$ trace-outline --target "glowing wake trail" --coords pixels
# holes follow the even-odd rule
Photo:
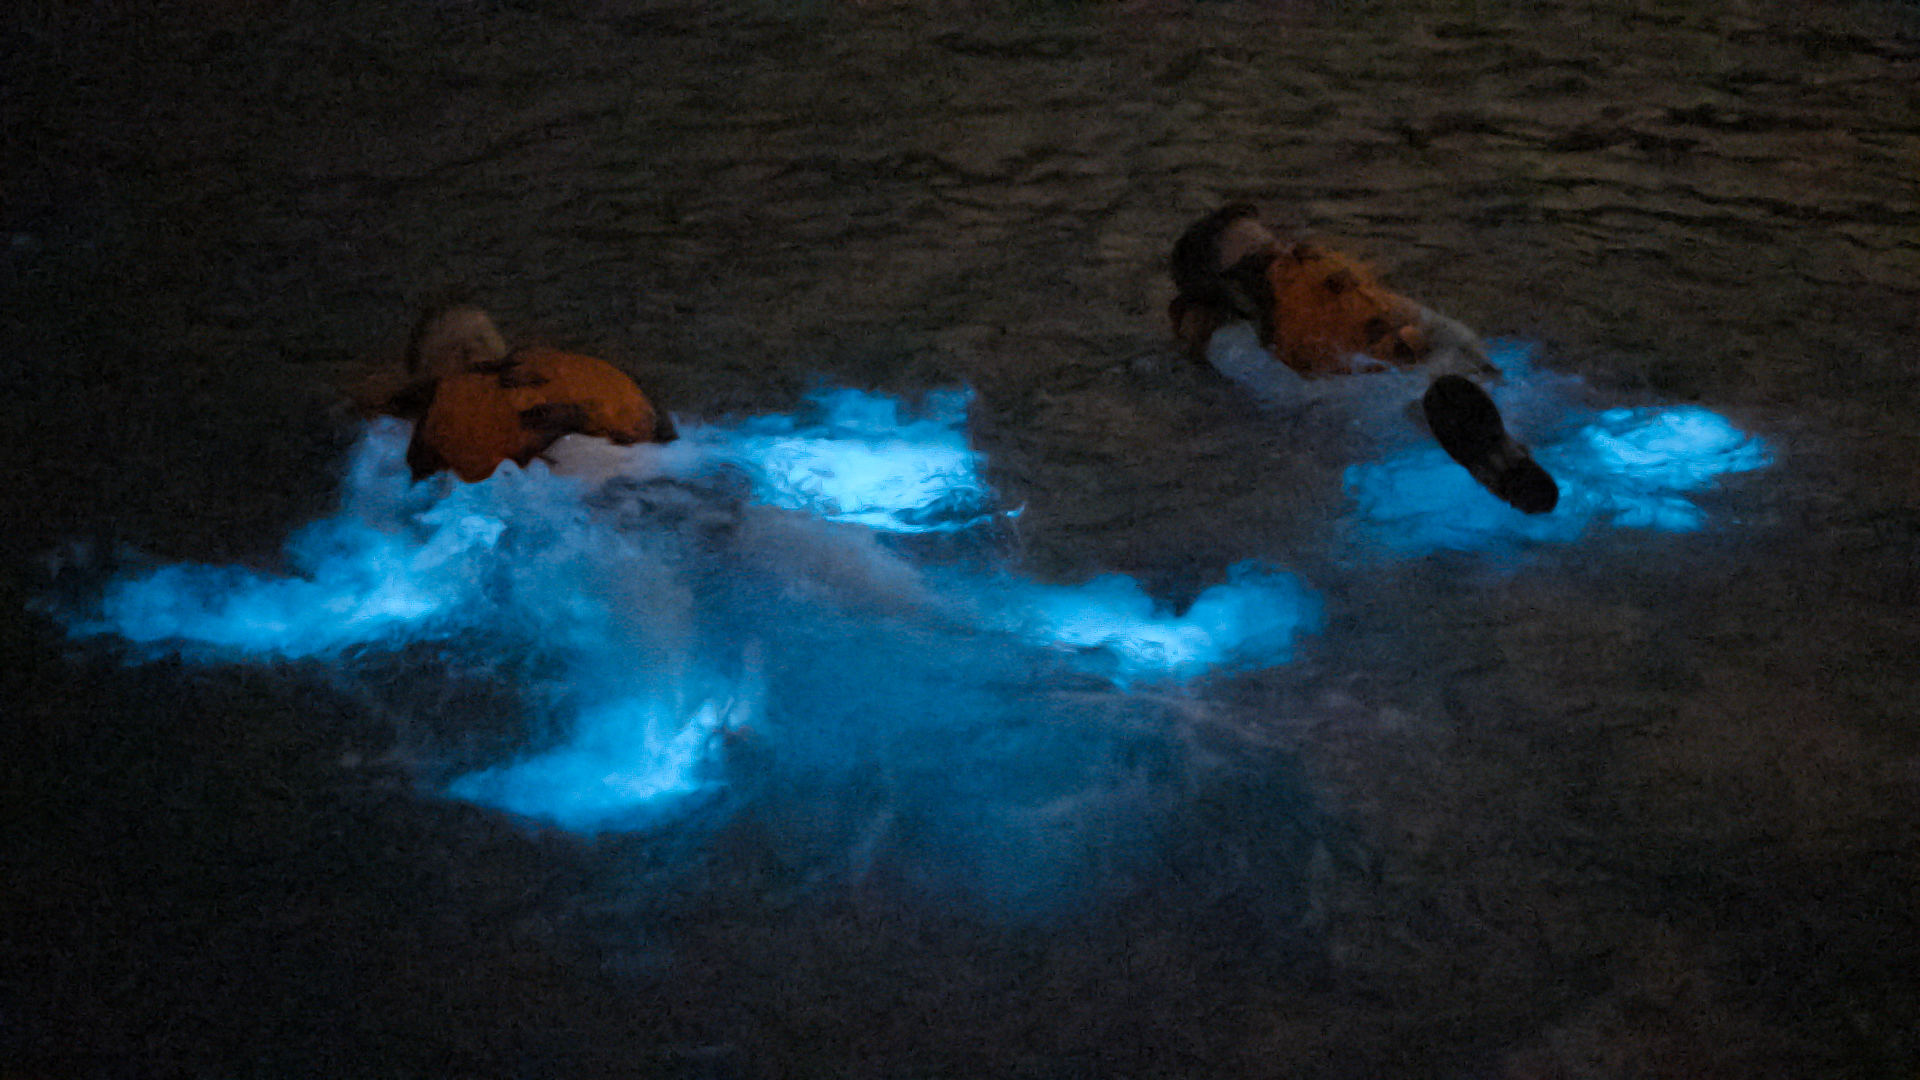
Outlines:
[[[1508,377],[1493,393],[1505,412],[1526,416],[1525,432],[1535,456],[1562,486],[1559,506],[1549,515],[1525,515],[1492,497],[1430,440],[1346,469],[1345,486],[1356,507],[1349,523],[1353,532],[1399,558],[1437,550],[1498,550],[1525,544],[1572,542],[1597,525],[1682,532],[1703,528],[1707,513],[1689,497],[1713,487],[1720,476],[1766,468],[1773,456],[1763,441],[1739,430],[1722,416],[1695,405],[1611,409],[1596,414],[1573,403],[1567,381],[1533,373],[1525,350],[1510,346],[1495,351],[1494,359]]]
[[[1159,678],[1186,679],[1216,668],[1272,666],[1289,661],[1295,636],[1321,629],[1319,600],[1295,576],[1248,562],[1231,568],[1228,582],[1205,589],[1184,615],[1175,616],[1153,601],[1134,580],[1123,575],[1105,575],[1079,587],[1026,585],[1015,589],[1009,624],[1032,640],[1062,648],[1090,651],[1109,676],[1121,685]]]
[[[996,724],[1023,725],[1029,691],[1001,689],[1038,670],[1020,656],[1058,657],[1122,685],[1287,662],[1296,635],[1318,629],[1318,601],[1292,576],[1244,565],[1178,616],[1157,606],[1131,579],[1110,575],[1080,587],[1044,586],[999,573],[926,572],[872,539],[887,532],[962,531],[992,520],[996,509],[965,436],[965,392],[930,395],[925,415],[906,419],[892,399],[840,390],[817,397],[804,417],[763,417],[733,426],[687,425],[681,444],[621,450],[610,480],[598,484],[507,464],[483,484],[413,483],[404,458],[409,429],[393,420],[372,424],[351,454],[339,512],[302,530],[288,543],[285,575],[201,565],[170,566],[110,582],[94,617],[72,623],[75,634],[111,633],[153,650],[348,660],[352,646],[403,647],[411,642],[462,633],[463,650],[541,657],[559,681],[543,698],[560,737],[517,760],[471,771],[448,784],[447,794],[585,832],[642,824],[719,781],[715,750],[743,730],[773,731],[790,753],[832,759],[836,740],[885,744],[917,726],[968,745]],[[899,630],[876,631],[862,612],[904,605],[972,617],[986,636],[923,628],[924,647],[894,649]],[[837,687],[808,673],[857,670],[857,684]],[[726,477],[744,475],[759,506],[742,505]],[[1099,757],[1106,734],[1074,751]],[[992,685],[964,690],[969,677]]]
[[[104,591],[99,619],[76,622],[74,633],[111,632],[133,642],[156,646],[185,644],[294,657],[310,656],[401,634],[425,636],[454,629],[470,621],[482,564],[490,560],[507,526],[497,508],[487,506],[482,489],[464,490],[401,519],[381,520],[363,512],[369,503],[418,503],[392,486],[404,470],[405,428],[396,422],[384,421],[372,427],[354,451],[346,509],[296,533],[286,548],[291,575],[273,576],[236,568],[191,564],[171,566],[114,581]],[[385,500],[373,496],[388,487]]]
[[[543,820],[577,832],[593,832],[647,821],[642,812],[663,809],[674,800],[711,786],[706,767],[715,742],[727,731],[745,727],[747,709],[740,705],[727,710],[711,701],[700,704],[689,717],[658,700],[636,699],[607,704],[577,717],[575,735],[563,746],[513,763],[463,775],[447,785],[448,796]]]
[[[889,398],[842,389],[816,395],[803,413],[720,425],[685,424],[680,444],[617,450],[602,483],[505,466],[483,484],[413,483],[403,458],[409,430],[393,420],[372,424],[351,455],[340,512],[299,532],[287,546],[287,575],[199,565],[170,566],[110,582],[95,617],[71,623],[75,634],[112,633],[150,649],[339,658],[352,646],[391,646],[459,633],[476,648],[548,656],[563,686],[551,695],[561,737],[516,761],[475,770],[451,783],[448,794],[582,831],[632,826],[719,782],[714,749],[747,728],[771,730],[790,755],[828,761],[850,746],[893,746],[887,770],[940,776],[952,767],[917,745],[993,746],[998,725],[1024,725],[1032,657],[1061,657],[1120,686],[1288,663],[1297,637],[1320,629],[1320,603],[1294,576],[1246,563],[1175,615],[1128,578],[1110,574],[1075,588],[920,567],[874,540],[888,533],[965,532],[999,513],[965,434],[966,391],[931,394],[917,417]],[[1701,527],[1705,513],[1689,499],[1725,474],[1769,465],[1768,449],[1704,408],[1578,409],[1564,380],[1529,373],[1524,352],[1501,353],[1509,378],[1496,393],[1564,487],[1554,514],[1528,518],[1493,499],[1428,441],[1347,470],[1346,483],[1358,506],[1349,524],[1395,555],[1573,540],[1595,525],[1681,530]],[[1404,379],[1369,397],[1364,384],[1342,389],[1370,425],[1397,423]],[[974,622],[973,637],[911,622],[933,610]],[[1087,735],[1067,755],[1098,761],[1111,735]],[[1004,754],[984,753],[975,768],[1000,769]]]
[[[891,532],[955,532],[990,520],[996,510],[993,493],[980,476],[981,455],[969,446],[965,428],[970,389],[928,392],[923,417],[903,420],[899,401],[846,388],[812,394],[800,416],[772,415],[750,419],[735,426],[698,426],[684,431],[682,435],[722,460],[748,465],[756,480],[756,497],[769,504]]]

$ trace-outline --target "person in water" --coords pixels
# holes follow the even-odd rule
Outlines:
[[[655,408],[630,377],[605,361],[540,346],[510,347],[484,309],[459,304],[427,309],[413,330],[406,352],[406,375],[397,388],[373,389],[362,394],[362,404],[371,411],[396,416],[415,424],[406,459],[417,481],[446,470],[468,483],[486,480],[507,460],[524,468],[569,434],[601,438],[617,445],[671,441],[675,436],[671,421]]]
[[[1430,431],[1445,451],[1491,493],[1528,514],[1550,513],[1558,503],[1558,484],[1508,432],[1496,404],[1479,383],[1500,379],[1477,336],[1462,324],[1386,289],[1365,265],[1317,243],[1284,241],[1260,221],[1256,207],[1241,202],[1211,213],[1187,228],[1175,243],[1170,264],[1177,294],[1169,307],[1170,320],[1189,357],[1207,363],[1263,401],[1275,404],[1298,398],[1301,381],[1398,368],[1422,370],[1432,376],[1420,409]]]

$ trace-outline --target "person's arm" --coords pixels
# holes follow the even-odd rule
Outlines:
[[[1261,344],[1258,329],[1248,321],[1228,323],[1212,335],[1206,347],[1206,359],[1220,373],[1240,386],[1264,407],[1291,411],[1305,403],[1307,396],[1306,381],[1301,375],[1283,363]]]

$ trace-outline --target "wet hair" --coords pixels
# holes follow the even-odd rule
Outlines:
[[[1220,265],[1222,239],[1237,222],[1259,219],[1257,206],[1240,201],[1223,207],[1189,226],[1175,242],[1170,265],[1177,293],[1168,310],[1177,334],[1188,339],[1188,353],[1195,361],[1204,359],[1205,339],[1220,326],[1239,318],[1253,321],[1264,339],[1271,336],[1274,314],[1267,272],[1276,254],[1271,251],[1254,251],[1227,268]]]
[[[463,285],[441,285],[426,292],[419,300],[416,317],[408,336],[404,358],[409,373],[417,372],[423,347],[434,328],[448,313],[457,309],[468,308],[484,309],[471,289]]]
[[[1272,257],[1270,253],[1254,253],[1229,268],[1219,266],[1221,238],[1234,223],[1258,217],[1258,208],[1250,203],[1233,203],[1211,213],[1186,229],[1174,244],[1170,269],[1179,296],[1187,304],[1234,312],[1242,317],[1265,320],[1264,304],[1260,302],[1266,291],[1263,282],[1266,267]]]
[[[1172,253],[1171,270],[1174,283],[1180,294],[1194,301],[1203,301],[1221,270],[1217,265],[1219,241],[1226,228],[1236,221],[1257,216],[1257,209],[1250,203],[1236,203],[1215,211],[1191,225],[1176,240]]]
[[[470,357],[477,353],[487,360],[500,360],[508,354],[508,347],[485,311],[471,302],[438,301],[425,305],[410,334],[405,356],[406,370],[413,376],[446,374],[422,370],[437,357],[428,355],[453,349]]]

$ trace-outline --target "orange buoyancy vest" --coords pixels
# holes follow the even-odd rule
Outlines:
[[[1305,242],[1278,252],[1266,268],[1272,297],[1271,324],[1266,328],[1269,346],[1281,361],[1307,378],[1351,371],[1351,358],[1360,355],[1401,367],[1422,362],[1430,351],[1418,305],[1386,289],[1365,265],[1338,252]]]
[[[504,460],[525,466],[561,436],[574,433],[602,437],[620,445],[671,439],[670,427],[629,376],[603,360],[539,347],[517,350],[504,359],[443,377],[433,385],[430,401],[417,421],[406,459],[418,479],[449,468],[463,481],[478,482],[489,478]]]

